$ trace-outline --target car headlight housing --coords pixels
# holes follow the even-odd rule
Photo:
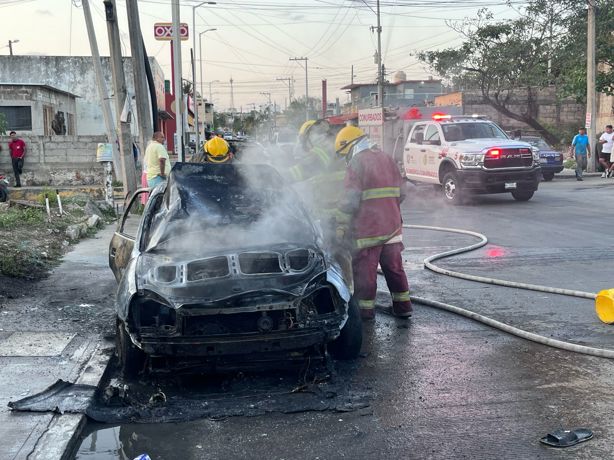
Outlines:
[[[483,154],[476,154],[466,153],[460,155],[459,160],[463,167],[476,167],[480,166],[483,162],[484,156]]]
[[[148,284],[155,283],[173,283],[179,278],[179,266],[166,258],[162,257],[143,254],[139,260],[140,264],[138,271],[141,277],[147,280]]]

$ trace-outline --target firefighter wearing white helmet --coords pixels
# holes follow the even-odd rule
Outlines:
[[[346,156],[349,160],[344,185],[344,194],[340,201],[337,217],[337,237],[341,240],[350,237],[353,244],[352,268],[354,285],[354,297],[359,304],[362,319],[373,319],[375,315],[374,309],[377,287],[377,269],[380,264],[391,293],[393,302],[392,313],[400,317],[410,317],[412,312],[407,278],[403,266],[401,255],[403,249],[400,204],[404,196],[403,182],[398,167],[390,155],[371,147],[368,138],[362,130],[354,126],[346,126],[336,136],[335,147],[338,154]]]

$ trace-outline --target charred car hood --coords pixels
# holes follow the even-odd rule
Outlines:
[[[317,280],[326,276],[328,264],[325,253],[320,247],[320,237],[298,197],[273,168],[263,165],[213,164],[195,164],[177,163],[171,172],[168,183],[142,230],[142,244],[144,249],[138,256],[135,266],[136,290],[153,292],[175,307],[192,303],[206,304],[228,300],[236,301],[269,295],[303,296]]]

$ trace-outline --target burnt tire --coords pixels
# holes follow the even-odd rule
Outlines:
[[[512,195],[515,200],[520,201],[526,201],[530,200],[533,196],[534,195],[534,191],[521,190],[516,190],[511,192]]]
[[[445,202],[455,205],[463,204],[465,200],[465,194],[460,185],[456,172],[452,171],[449,171],[444,174],[442,184],[442,189]]]
[[[127,378],[136,378],[144,368],[146,356],[145,353],[133,344],[123,322],[119,319],[117,319],[116,328],[116,351],[118,358],[121,375]]]
[[[8,191],[4,188],[0,188],[0,202],[6,202],[8,199]]]
[[[554,177],[555,174],[552,172],[544,172],[542,173],[544,181],[552,181]]]
[[[332,342],[328,344],[328,351],[333,358],[339,360],[349,360],[358,358],[362,347],[362,321],[360,317],[360,311],[357,302],[352,298],[348,305],[348,319],[341,331],[339,337]]]

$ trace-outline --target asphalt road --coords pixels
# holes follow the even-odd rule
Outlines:
[[[580,458],[610,458],[614,433],[611,410],[614,399],[611,381],[613,361],[566,352],[528,342],[455,315],[416,304],[414,317],[408,322],[381,315],[365,328],[364,357],[353,363],[339,366],[337,380],[370,393],[370,405],[346,411],[318,410],[197,420],[183,423],[103,425],[91,424],[76,458],[131,459],[145,452],[154,460],[183,458],[188,459],[264,458],[277,459],[394,458],[438,459],[459,458],[485,459]],[[460,271],[531,283],[596,292],[613,286],[614,261],[610,239],[614,180],[589,178],[582,182],[563,180],[542,184],[532,201],[520,204],[507,195],[478,196],[471,205],[448,207],[429,189],[417,189],[404,205],[405,223],[462,228],[487,234],[491,244],[479,250],[440,263]],[[597,320],[592,301],[462,281],[424,271],[420,262],[428,255],[475,241],[471,238],[413,229],[405,234],[407,273],[415,295],[455,304],[530,331],[563,340],[614,349],[614,329]],[[537,440],[549,431],[560,428],[588,427],[595,432],[594,440],[559,451],[542,446]]]

